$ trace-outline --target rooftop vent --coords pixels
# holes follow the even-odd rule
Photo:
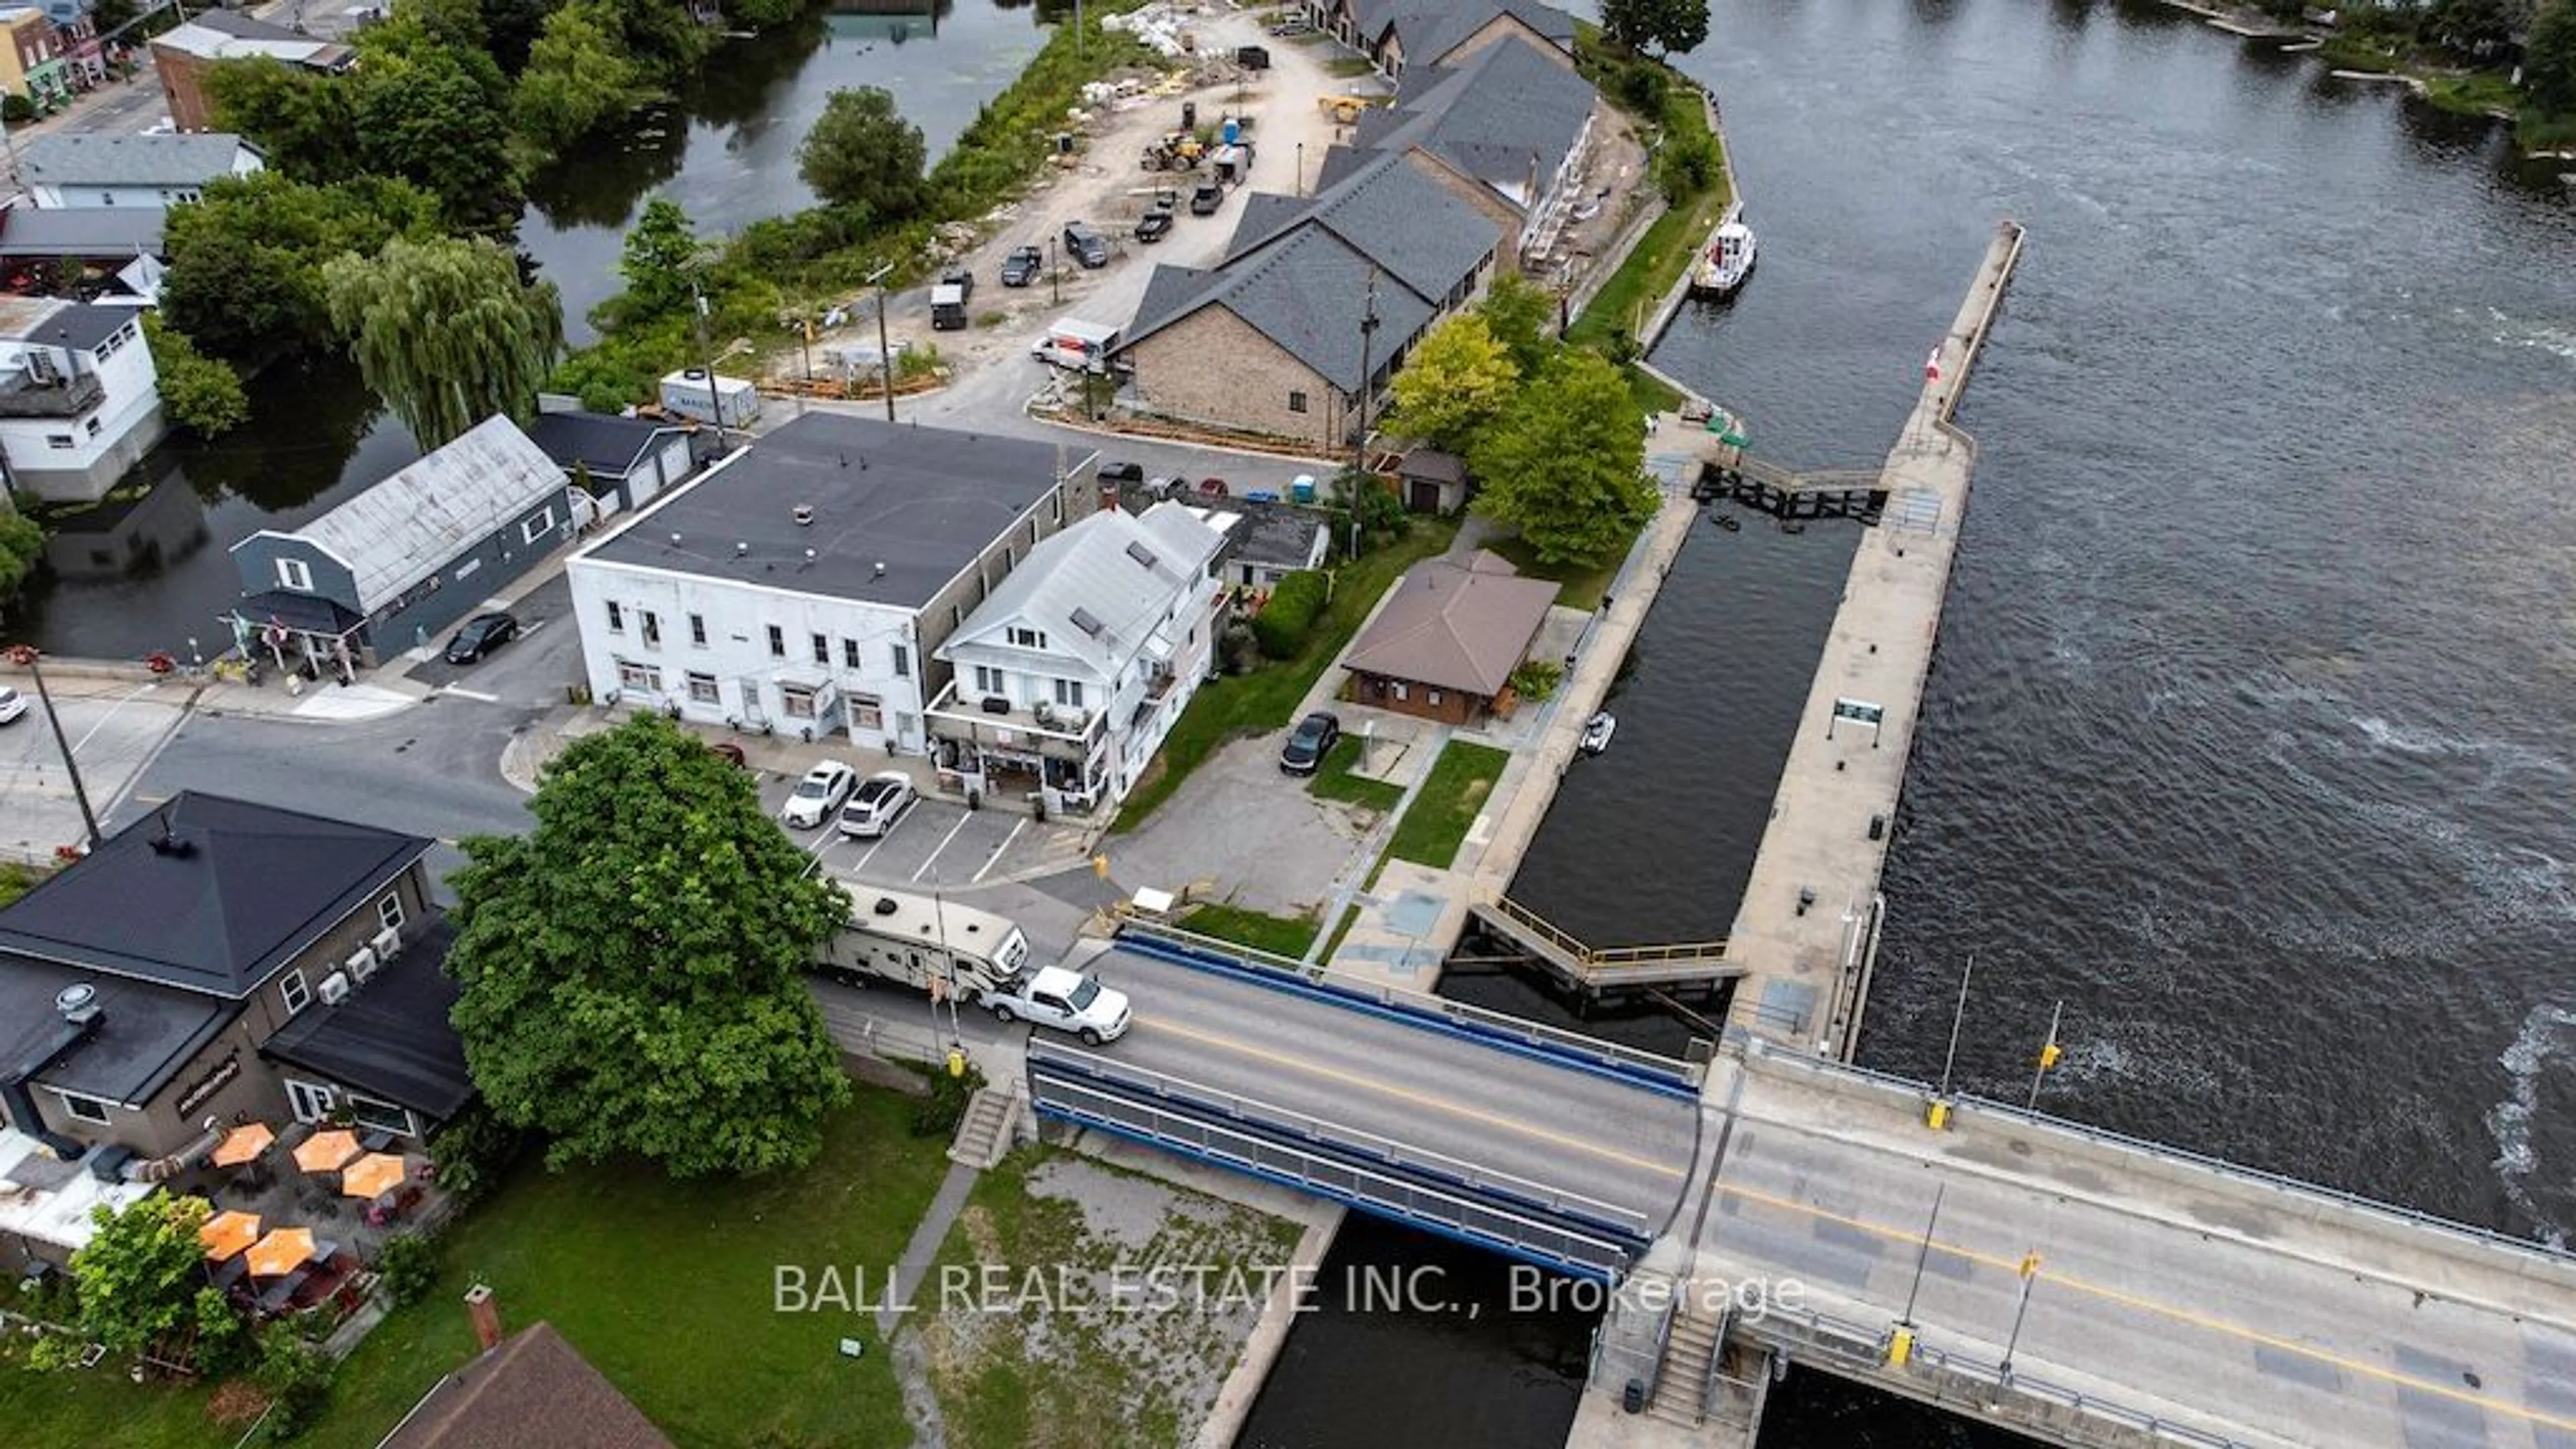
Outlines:
[[[1125,551],[1130,558],[1149,570],[1153,569],[1157,563],[1157,556],[1143,542],[1130,542],[1126,547]]]
[[[75,983],[60,989],[55,998],[55,1005],[60,1017],[74,1025],[83,1025],[94,1019],[99,1013],[96,988],[88,983]]]
[[[881,560],[874,563],[872,572],[874,577],[881,578],[887,573],[887,564]]]
[[[737,541],[735,548],[736,557],[746,556],[749,551],[748,543],[743,541]]]
[[[670,534],[670,542],[673,547],[677,547],[681,545],[682,541],[682,535],[676,531]]]
[[[814,510],[811,505],[799,504],[792,509],[792,515],[795,523],[800,526],[809,526],[814,520]]]
[[[809,564],[817,560],[817,551],[810,547],[804,550],[804,558]]]

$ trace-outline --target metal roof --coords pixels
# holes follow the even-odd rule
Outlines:
[[[354,572],[360,601],[368,614],[438,570],[465,549],[547,497],[561,494],[566,486],[561,468],[506,416],[496,415],[291,533],[322,548]]]
[[[970,646],[979,654],[1017,651],[1036,661],[1067,655],[1083,660],[1097,679],[1114,680],[1206,572],[1224,539],[1178,503],[1162,502],[1138,516],[1114,509],[1094,512],[1040,543],[937,650],[942,659],[954,659],[960,648]],[[1049,642],[1045,652],[1009,645],[1006,629],[1014,625],[1039,630]]]
[[[575,565],[588,560],[715,578],[807,594],[920,609],[1032,507],[1058,488],[1058,449],[1050,444],[817,411],[772,430],[642,511],[631,524],[576,556]],[[1094,454],[1075,449],[1062,454],[1065,472],[1077,472]],[[796,522],[798,507],[811,508],[811,523]]]
[[[237,59],[265,57],[325,70],[337,69],[349,63],[355,53],[345,44],[323,40],[222,8],[211,7],[151,40],[152,46],[206,59]]]
[[[20,203],[0,212],[0,257],[129,257],[139,254],[159,254],[163,248],[166,211],[157,207],[40,208]]]
[[[107,839],[91,853],[0,911],[0,964],[14,957],[162,984],[218,998],[241,999],[426,853],[428,840],[251,802],[184,791]],[[160,848],[166,830],[179,848]]]
[[[237,135],[224,133],[141,135],[45,134],[20,144],[20,172],[29,185],[79,185],[157,187],[199,187],[216,178],[233,174],[236,158],[246,148],[255,158],[261,153]]]
[[[1507,561],[1480,549],[1465,565],[1445,557],[1422,562],[1410,571],[1341,659],[1344,668],[1492,697],[1500,692],[1524,657],[1555,600],[1559,587],[1551,581],[1518,577]]]

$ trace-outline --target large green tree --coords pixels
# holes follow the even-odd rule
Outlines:
[[[1480,436],[1470,458],[1481,489],[1474,506],[1481,513],[1517,526],[1542,562],[1596,564],[1625,548],[1658,505],[1658,491],[1644,473],[1641,414],[1618,368],[1592,351],[1571,348],[1561,351]]]
[[[798,151],[799,174],[818,197],[835,206],[864,206],[879,217],[898,220],[912,214],[922,202],[926,149],[921,131],[902,117],[891,94],[880,87],[835,90]]]
[[[43,552],[44,534],[40,526],[20,513],[4,499],[0,499],[0,604],[13,598],[33,572]]]
[[[2534,105],[2546,114],[2576,116],[2576,0],[2547,0],[2532,22],[2524,51],[2524,77],[2526,89]]]
[[[76,1335],[51,1335],[37,1341],[31,1355],[39,1367],[60,1367],[74,1361],[86,1343],[99,1343],[116,1355],[136,1355],[195,1326],[203,1348],[240,1335],[241,1326],[220,1291],[208,1285],[199,1230],[211,1214],[204,1198],[164,1193],[141,1198],[118,1212],[102,1206],[93,1212],[97,1230],[89,1243],[73,1255],[70,1268],[78,1303]]]
[[[443,238],[424,241],[394,240],[372,259],[349,253],[326,265],[324,278],[332,320],[350,341],[367,384],[383,396],[424,448],[436,448],[498,412],[525,418],[563,343],[561,304],[553,284],[525,285],[513,253],[488,240]]]
[[[1600,10],[1602,27],[1609,38],[1631,50],[1644,51],[1650,47],[1664,56],[1693,50],[1707,39],[1709,28],[1708,0],[1602,0]]]
[[[327,76],[264,57],[218,62],[204,82],[218,126],[254,141],[266,156],[269,170],[303,182],[328,183],[357,175],[362,161],[355,135],[355,88],[343,77]]]
[[[690,300],[690,271],[699,259],[699,244],[685,210],[669,199],[657,196],[648,202],[625,238],[619,269],[626,290],[615,305],[625,317],[637,319],[659,316],[679,310]]]
[[[169,266],[160,300],[167,321],[210,355],[248,366],[282,354],[337,343],[321,279],[323,263],[348,251],[371,255],[395,237],[428,237],[437,231],[438,206],[435,199],[403,182],[369,176],[327,185],[307,184],[273,170],[211,183],[199,202],[174,207],[167,216],[165,244]]]
[[[487,53],[458,50],[438,43],[421,27],[389,23],[364,33],[360,68],[340,81],[355,86],[354,135],[364,171],[403,178],[438,197],[449,221],[462,223],[482,220],[501,210],[515,190],[516,172],[509,148],[508,83]]]
[[[1501,411],[1514,392],[1520,376],[1504,344],[1495,337],[1484,317],[1470,310],[1442,322],[1416,345],[1392,383],[1394,406],[1390,426],[1449,452],[1464,454],[1479,432]]]
[[[766,814],[747,776],[656,714],[577,741],[547,768],[531,804],[536,826],[528,836],[468,839],[469,865],[457,877],[459,933],[447,960],[462,989],[453,1017],[482,1097],[505,1121],[549,1134],[553,1164],[638,1153],[681,1177],[799,1167],[819,1151],[822,1122],[850,1090],[803,974],[849,909],[838,886],[808,874],[811,862]]]
[[[519,130],[533,143],[550,151],[560,151],[599,125],[629,112],[653,93],[626,52],[616,13],[602,0],[576,0],[549,15],[532,47],[512,101]]]
[[[1560,345],[1552,335],[1558,318],[1557,298],[1519,274],[1497,275],[1484,299],[1474,309],[1484,321],[1491,335],[1505,347],[1519,377],[1535,377]]]
[[[171,419],[208,439],[219,435],[247,421],[249,409],[239,374],[230,365],[202,354],[185,335],[170,328],[156,311],[143,316],[143,332],[154,363],[157,391]]]

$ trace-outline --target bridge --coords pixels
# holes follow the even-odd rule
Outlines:
[[[2281,1178],[1972,1099],[1944,1102],[1941,1126],[1927,1125],[1932,1089],[1736,1035],[1712,1061],[1677,1062],[1134,921],[1089,966],[1140,1003],[1130,1035],[1100,1051],[1042,1042],[1030,1049],[1029,1096],[1040,1116],[1125,1136],[1622,1289],[1601,1331],[1575,1444],[1643,1449],[1749,1441],[1773,1361],[1783,1357],[2066,1445],[2576,1446],[2576,1257]],[[1632,1416],[1618,1402],[1633,1380],[1652,1407]]]
[[[1617,947],[1592,947],[1504,894],[1474,901],[1469,913],[1483,926],[1501,936],[1570,985],[1592,995],[1684,983],[1705,983],[1743,973],[1745,967],[1727,964],[1725,939]]]

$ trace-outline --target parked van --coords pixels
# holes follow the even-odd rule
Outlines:
[[[937,981],[942,992],[951,987],[969,1004],[1011,988],[1028,966],[1030,952],[1024,933],[1006,917],[936,898],[859,886],[848,925],[826,942],[818,970],[849,985],[866,985],[873,978],[929,991]]]
[[[1031,347],[1032,356],[1053,366],[1095,373],[1105,373],[1109,370],[1108,355],[1120,338],[1120,327],[1067,317],[1059,319]]]
[[[972,273],[959,269],[953,269],[941,277],[929,292],[933,330],[960,330],[969,326],[968,305],[973,285]]]

